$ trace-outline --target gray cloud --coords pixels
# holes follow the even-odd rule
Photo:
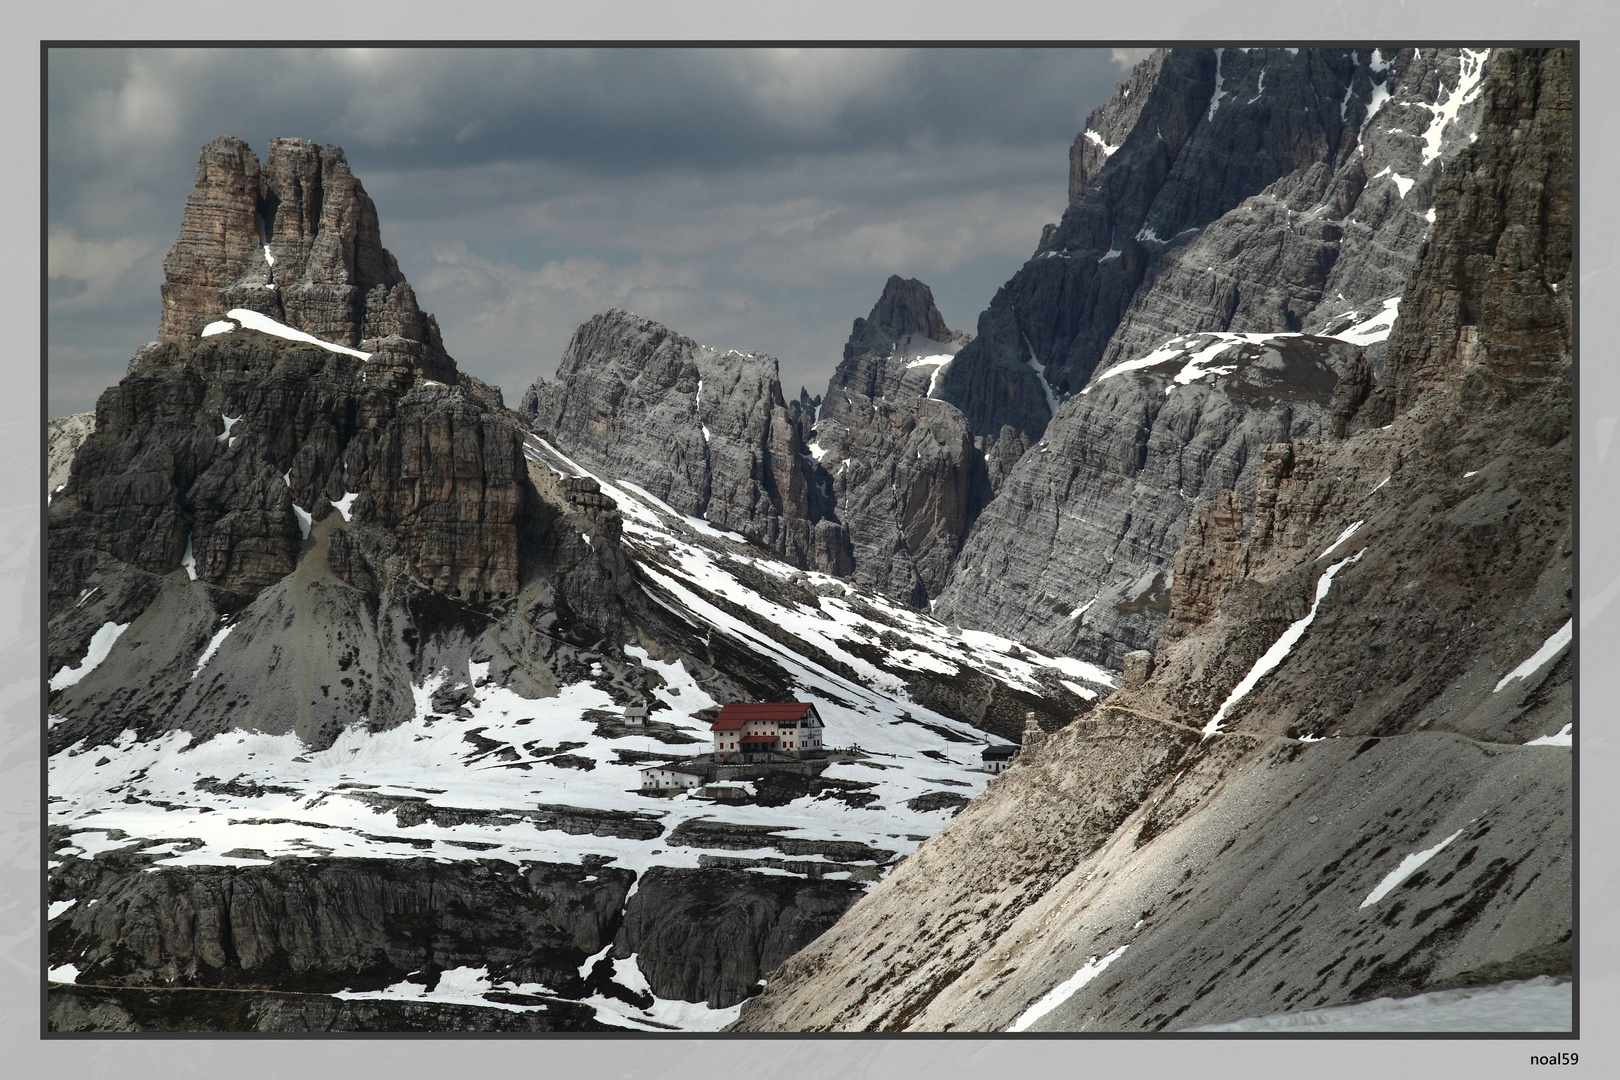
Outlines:
[[[994,291],[1031,252],[1042,225],[1062,213],[1069,141],[1123,72],[1110,50],[627,49],[195,50],[52,50],[48,70],[51,414],[87,409],[155,329],[162,257],[176,232],[200,146],[218,134],[239,134],[261,152],[271,137],[291,135],[341,144],[379,207],[385,237],[462,367],[516,394],[539,373],[549,375],[576,324],[616,303],[713,345],[764,350],[782,358],[785,385],[823,387],[855,317],[865,314],[890,272],[931,283],[950,325],[970,328]]]

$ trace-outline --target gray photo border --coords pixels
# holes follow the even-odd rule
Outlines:
[[[247,1078],[385,1074],[403,1080],[499,1070],[632,1080],[965,1077],[1025,1071],[1270,1076],[1307,1071],[1314,1077],[1523,1075],[1533,1052],[1584,1051],[1590,1066],[1617,1057],[1613,1018],[1620,1014],[1620,852],[1610,825],[1620,813],[1613,705],[1620,697],[1620,520],[1620,445],[1612,445],[1620,415],[1620,366],[1613,360],[1602,313],[1620,310],[1617,210],[1606,192],[1620,165],[1620,122],[1607,104],[1620,95],[1619,18],[1598,0],[1358,0],[1321,0],[1310,6],[1272,0],[1227,7],[1204,0],[1167,0],[1148,9],[1094,12],[1054,0],[848,2],[774,8],[739,2],[679,6],[632,0],[596,10],[548,10],[505,0],[467,0],[449,7],[416,0],[344,5],[288,0],[263,13],[186,0],[132,5],[95,0],[60,11],[37,9],[8,17],[3,85],[9,166],[0,171],[4,310],[14,335],[0,424],[0,621],[0,1060],[7,1075],[142,1079],[229,1075]],[[1580,206],[1578,303],[1595,314],[1578,367],[1578,521],[1579,771],[1579,1008],[1583,1035],[1517,1039],[1209,1039],[1070,1037],[1023,1040],[948,1037],[603,1039],[286,1037],[41,1038],[40,616],[44,554],[40,482],[43,447],[43,163],[35,158],[43,122],[39,41],[234,39],[242,45],[267,32],[360,40],[408,35],[531,39],[943,40],[1121,44],[1231,40],[1450,40],[1579,41],[1580,184],[1594,196]]]

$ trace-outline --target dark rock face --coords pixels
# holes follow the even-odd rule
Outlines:
[[[1373,392],[1404,281],[1430,229],[1436,180],[1464,148],[1481,112],[1479,89],[1490,59],[1467,50],[1401,50],[1220,50],[1177,50],[1152,57],[1089,119],[1072,158],[1071,206],[1036,256],[1003,288],[981,319],[980,336],[944,371],[939,396],[959,404],[980,436],[1005,423],[1039,442],[994,482],[998,496],[976,522],[935,609],[944,616],[1115,667],[1131,649],[1151,648],[1166,610],[1172,560],[1185,527],[1187,504],[1208,492],[1237,489],[1249,515],[1259,452],[1267,443],[1334,437],[1388,421],[1389,409]],[[1233,351],[1207,361],[1243,369],[1180,387],[1170,382],[1199,333],[1243,332],[1272,358],[1255,368]],[[1158,356],[1163,365],[1112,377],[1110,370]],[[1282,335],[1265,347],[1255,335]]]
[[[950,405],[918,396],[868,397],[830,387],[822,407],[813,450],[827,476],[827,489],[850,538],[854,562],[853,579],[920,608],[942,589],[963,538],[991,494],[983,456],[960,412]]]
[[[1173,567],[1193,502],[1212,493],[1235,490],[1252,498],[1258,459],[1268,444],[1330,437],[1339,372],[1365,369],[1358,347],[1331,339],[1294,335],[1250,339],[1192,334],[1154,354],[1160,362],[1099,380],[1064,403],[1040,442],[1021,458],[975,525],[934,613],[970,626],[983,627],[1118,670],[1128,651],[1151,648],[1169,606]]]
[[[615,942],[614,956],[624,958],[634,955],[655,996],[706,1002],[713,1008],[730,1007],[758,990],[758,982],[796,952],[825,932],[862,893],[862,885],[849,881],[809,881],[717,867],[694,869],[655,867],[645,873],[624,911],[624,923]]]
[[[743,1011],[738,1028],[1004,1030],[1094,957],[1108,968],[1033,1022],[1032,1030],[1168,1030],[1467,983],[1484,973],[1569,974],[1572,927],[1571,752],[1543,737],[1570,730],[1572,655],[1567,645],[1530,672],[1520,666],[1570,624],[1573,562],[1569,326],[1546,299],[1567,280],[1567,232],[1548,227],[1571,208],[1568,51],[1496,53],[1477,144],[1452,160],[1438,189],[1435,239],[1417,259],[1405,313],[1389,349],[1389,422],[1349,427],[1345,440],[1272,445],[1261,454],[1252,505],[1233,491],[1200,501],[1179,554],[1154,667],[1018,762],[819,941],[793,957]],[[1078,814],[1098,814],[1093,832],[1055,826],[1047,814]],[[1236,694],[1261,657],[1292,640],[1277,665]],[[1490,323],[1495,337],[1474,348],[1463,328]],[[1482,297],[1477,323],[1453,318],[1470,296]],[[1396,876],[1403,859],[1423,851],[1430,857],[1414,872]],[[1104,789],[1149,768],[1136,790]],[[1470,262],[1476,239],[1498,255]]]
[[[338,147],[291,139],[272,139],[264,167],[243,140],[221,136],[201,150],[194,192],[188,199],[179,237],[166,259],[160,341],[181,342],[195,337],[205,324],[222,318],[229,308],[248,308],[331,342],[356,347],[365,341],[397,336],[425,345],[431,368],[442,368],[446,361],[436,321],[422,312],[394,257],[382,246],[377,211]]]
[[[260,866],[143,869],[124,856],[69,861],[52,876],[52,889],[80,901],[50,928],[52,954],[78,965],[85,984],[224,987],[317,993],[381,989],[416,973],[429,974],[456,967],[486,967],[496,981],[539,982],[559,991],[581,991],[579,967],[613,938],[634,874],[609,867],[510,864],[484,860],[442,863],[427,859],[286,859]]]
[[[500,1008],[405,1000],[359,999],[344,1000],[320,995],[183,988],[162,989],[82,987],[54,984],[49,988],[48,1025],[53,1032],[151,1031],[156,1032],[391,1032],[504,1031],[520,1032],[607,1031],[617,1030],[596,1020],[592,1007],[553,999],[529,999],[521,995],[502,995],[502,1000],[541,1007],[520,1012]]]
[[[738,532],[800,566],[835,573],[849,571],[847,541],[818,486],[804,441],[812,419],[801,403],[784,401],[774,358],[709,349],[654,322],[615,309],[582,325],[569,343],[554,382],[537,381],[524,396],[522,408],[537,429],[586,462],[631,481],[684,514],[703,517],[717,527]]]

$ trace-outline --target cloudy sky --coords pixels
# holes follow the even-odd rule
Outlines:
[[[1057,220],[1065,203],[1068,143],[1143,50],[1076,49],[772,50],[85,50],[52,50],[48,70],[49,414],[86,411],[157,328],[162,258],[176,235],[201,146],[220,133],[241,136],[262,156],[271,137],[294,136],[339,144],[379,208],[384,238],[426,309],[437,314],[449,349],[464,369],[503,387],[512,403],[537,374],[551,376],[574,327],[617,304],[713,346],[766,351],[781,358],[785,390],[823,390],[855,317],[866,315],[890,273],[928,281],[950,327],[970,329],[996,289],[1032,253],[1044,223]]]

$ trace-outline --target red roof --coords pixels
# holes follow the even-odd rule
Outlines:
[[[712,725],[711,730],[723,731],[740,730],[747,721],[791,721],[800,719],[813,710],[813,706],[807,703],[791,702],[787,703],[736,703],[725,705]]]

